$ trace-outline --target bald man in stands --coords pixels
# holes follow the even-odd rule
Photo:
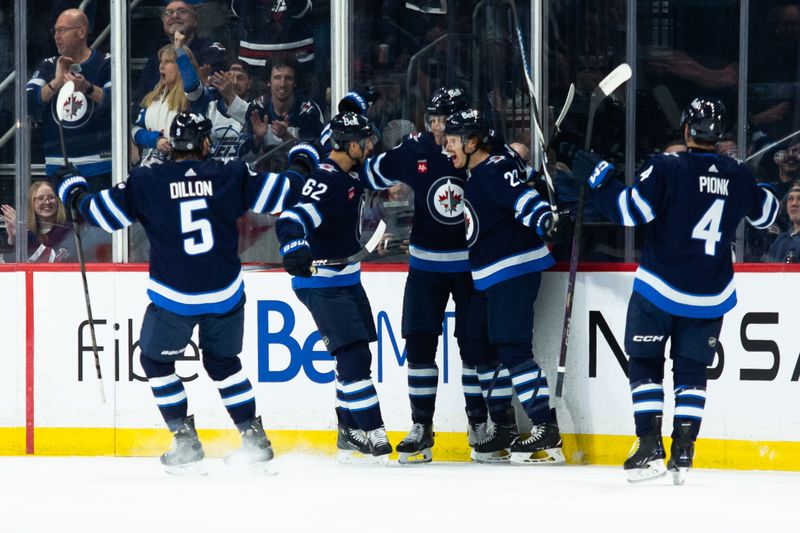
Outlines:
[[[65,106],[66,112],[63,120],[65,145],[69,159],[92,184],[103,188],[110,186],[111,163],[110,68],[110,56],[91,49],[87,44],[89,25],[87,17],[79,9],[68,9],[59,15],[51,31],[59,54],[42,61],[26,85],[28,97],[29,112],[44,125],[44,148],[46,171],[50,176],[64,161],[59,135],[56,104],[59,91],[69,81],[74,82],[74,90]]]

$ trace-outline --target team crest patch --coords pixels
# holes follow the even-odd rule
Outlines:
[[[475,213],[474,209],[471,205],[468,200],[464,200],[464,206],[463,211],[465,226],[467,243],[468,247],[472,246],[477,240],[479,233],[479,222]]]
[[[434,220],[446,225],[453,225],[461,223],[464,209],[464,198],[463,181],[458,178],[450,176],[445,176],[435,181],[428,189],[427,202],[429,211]]]
[[[306,101],[301,105],[300,114],[302,114],[309,113],[313,108],[312,102]]]
[[[326,163],[321,163],[318,165],[318,169],[331,173],[335,171],[335,167],[333,165]]]
[[[491,164],[496,164],[506,159],[505,156],[496,155],[491,157],[490,156],[488,163]]]
[[[355,187],[350,187],[347,192],[347,199],[348,201],[352,201],[354,198],[356,193],[355,191]]]
[[[425,160],[418,160],[417,165],[417,172],[420,173],[426,173],[428,170],[427,161]]]
[[[73,92],[63,105],[63,127],[70,129],[79,128],[88,122],[92,115],[94,107],[94,102],[86,97],[82,92]],[[56,107],[57,99],[54,98],[52,109],[54,121],[58,122],[57,111]]]

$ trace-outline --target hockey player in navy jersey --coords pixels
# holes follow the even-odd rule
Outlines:
[[[307,145],[296,146],[290,170],[282,174],[255,174],[241,161],[222,162],[206,159],[209,154],[211,122],[200,114],[179,113],[169,129],[174,160],[150,168],[140,167],[133,170],[127,181],[93,195],[87,191],[86,180],[69,169],[62,169],[58,194],[65,205],[75,205],[85,220],[110,232],[128,227],[137,220],[141,222],[151,243],[150,276],[147,293],[151,301],[144,316],[139,344],[142,353],[140,360],[159,409],[174,438],[171,449],[161,456],[161,461],[171,473],[203,473],[199,463],[205,455],[195,429],[193,414],[188,416],[187,397],[182,381],[175,372],[175,362],[184,352],[195,327],[199,325],[199,346],[202,351],[203,365],[218,389],[224,405],[242,436],[242,448],[225,458],[228,463],[263,466],[273,458],[273,452],[256,411],[254,391],[238,356],[242,348],[245,294],[237,246],[236,221],[246,210],[276,214],[294,203],[305,176],[311,173],[313,148]]]
[[[371,152],[376,141],[373,128],[363,115],[350,112],[337,115],[331,120],[331,152],[306,182],[299,203],[281,215],[276,225],[285,270],[293,276],[292,286],[298,298],[310,311],[328,351],[336,360],[336,410],[338,421],[338,445],[340,462],[386,460],[392,449],[385,431],[376,390],[371,378],[371,355],[369,343],[377,340],[374,320],[368,299],[360,280],[360,263],[356,262],[340,266],[312,268],[312,260],[349,257],[361,249],[359,239],[361,215],[364,202],[363,185],[351,171],[362,165]]]
[[[467,169],[464,206],[470,266],[475,287],[469,311],[468,330],[470,337],[486,339],[494,352],[494,360],[478,366],[479,380],[491,386],[490,409],[495,401],[510,397],[513,388],[533,426],[530,437],[519,437],[513,416],[497,419],[493,410],[494,431],[474,447],[478,452],[487,452],[510,448],[512,464],[563,463],[562,443],[554,412],[549,407],[549,390],[545,373],[534,360],[532,350],[534,311],[533,306],[541,281],[541,271],[550,267],[554,261],[542,239],[553,239],[557,230],[550,205],[532,188],[525,185],[525,177],[511,157],[490,153],[488,122],[480,111],[471,109],[449,116],[445,126],[447,152],[452,156],[454,167]]]
[[[596,205],[610,220],[626,226],[647,225],[647,234],[627,311],[625,349],[629,357],[629,375],[637,440],[624,466],[629,481],[634,482],[662,477],[669,469],[676,484],[682,484],[687,470],[692,466],[695,442],[701,425],[706,398],[706,370],[713,360],[724,314],[736,305],[731,244],[742,217],[758,229],[772,225],[779,208],[778,201],[770,191],[757,185],[749,169],[735,159],[715,154],[715,144],[725,131],[725,110],[720,101],[698,98],[687,107],[682,118],[683,135],[689,148],[687,152],[656,155],[646,162],[635,184],[627,188],[613,177],[615,168],[594,153],[581,151],[576,156],[572,171],[577,179],[587,179]],[[663,381],[666,343],[670,339],[675,401],[670,460],[665,468],[661,428],[664,398]]]
[[[427,106],[425,119],[428,132],[411,134],[397,147],[376,157],[368,159],[362,170],[362,176],[370,189],[386,189],[401,182],[411,187],[414,193],[414,218],[409,247],[410,258],[403,305],[402,334],[406,342],[409,395],[413,424],[409,433],[397,446],[400,463],[431,462],[434,441],[433,422],[439,372],[435,359],[448,299],[452,296],[455,304],[455,334],[462,360],[462,380],[471,445],[485,438],[488,414],[476,368],[490,353],[488,345],[481,339],[469,339],[466,333],[466,319],[472,287],[464,225],[463,204],[466,169],[456,169],[443,149],[445,119],[450,115],[468,107],[467,95],[459,88],[440,88],[434,92]],[[481,454],[472,449],[472,459],[481,462],[508,461],[508,455],[499,451]],[[495,402],[495,410],[505,411],[495,417],[506,418],[514,414],[509,398],[505,403]],[[488,392],[488,380],[483,389]]]

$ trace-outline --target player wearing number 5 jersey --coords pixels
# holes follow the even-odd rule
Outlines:
[[[203,365],[218,389],[224,405],[242,435],[243,445],[239,452],[231,455],[229,461],[263,466],[274,455],[256,411],[254,391],[238,357],[242,344],[245,294],[240,262],[237,254],[238,236],[236,222],[247,210],[276,214],[291,206],[298,197],[302,182],[315,165],[300,144],[290,156],[292,167],[283,174],[256,174],[240,161],[221,162],[207,159],[210,143],[211,122],[200,114],[180,112],[173,121],[170,132],[174,160],[156,166],[134,168],[126,182],[94,194],[87,193],[85,179],[67,171],[61,172],[59,195],[65,205],[77,207],[85,220],[110,232],[128,227],[137,220],[141,222],[151,243],[150,274],[147,293],[151,301],[144,316],[140,338],[141,362],[161,414],[174,436],[173,447],[161,459],[168,471],[175,473],[198,470],[203,451],[195,430],[193,416],[188,416],[187,397],[181,380],[175,372],[175,362],[185,351],[195,326],[199,326],[199,345],[203,355]]]
[[[731,246],[738,224],[744,217],[756,228],[766,228],[773,223],[779,207],[777,199],[766,189],[758,186],[748,168],[730,157],[714,154],[715,143],[722,137],[725,125],[725,109],[719,101],[697,98],[684,111],[682,123],[688,152],[657,155],[646,162],[635,184],[629,188],[612,178],[614,167],[590,152],[578,152],[573,167],[575,178],[587,178],[596,204],[610,220],[628,226],[647,224],[647,236],[635,277],[627,314],[625,348],[629,358],[629,379],[632,392],[637,441],[624,467],[631,482],[664,476],[669,469],[676,484],[682,484],[686,472],[691,466],[706,399],[706,367],[712,363],[723,315],[736,305]],[[665,344],[669,338],[671,342],[670,356],[673,360],[675,404],[670,461],[665,468],[661,423],[664,399],[663,382]]]

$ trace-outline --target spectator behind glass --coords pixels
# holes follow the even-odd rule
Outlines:
[[[158,83],[142,100],[140,104],[141,108],[139,115],[132,129],[132,135],[135,143],[142,151],[142,164],[150,164],[156,161],[163,160],[171,151],[171,147],[168,132],[174,118],[178,113],[189,109],[190,103],[186,96],[180,72],[176,62],[177,58],[175,49],[173,45],[166,45],[159,50],[160,66],[160,79]],[[190,49],[184,47],[183,50],[188,57],[198,76],[196,61]]]
[[[724,155],[738,160],[738,146],[734,134],[726,134],[716,145],[715,150],[717,154]]]
[[[186,95],[195,111],[200,112],[212,121],[211,141],[212,145],[209,157],[216,159],[227,160],[238,157],[244,141],[242,135],[248,103],[245,99],[252,84],[252,80],[244,63],[237,61],[232,64],[227,72],[215,72],[209,77],[210,87],[206,87],[201,84],[188,60],[188,55],[178,56],[178,64]]]
[[[791,146],[784,150],[777,150],[773,156],[773,160],[778,167],[778,175],[776,180],[773,180],[776,186],[778,198],[783,198],[792,186],[794,181],[800,178],[800,143]]]
[[[800,181],[794,180],[783,202],[782,209],[788,216],[791,225],[787,231],[779,235],[770,247],[765,259],[766,262],[780,262],[793,263],[800,262]]]
[[[300,99],[295,91],[296,87],[296,62],[291,55],[277,54],[272,57],[265,70],[269,92],[253,100],[248,107],[246,123],[247,133],[252,135],[249,151],[251,156],[256,156],[260,153],[268,151],[277,146],[296,139],[313,142],[318,139],[323,126],[321,109],[312,99]],[[282,151],[265,164],[270,168],[276,160],[280,161],[286,151]]]
[[[264,66],[276,53],[291,54],[302,66],[314,60],[314,43],[311,18],[312,6],[311,0],[231,0],[232,10],[239,17],[241,28],[241,39],[239,43],[239,59],[253,66]]]
[[[88,20],[82,12],[76,9],[68,9],[60,14],[52,30],[59,55],[44,60],[39,65],[26,86],[29,110],[36,119],[44,122],[44,147],[46,171],[51,176],[60,164],[64,163],[56,115],[56,105],[58,92],[67,81],[74,81],[75,89],[68,108],[72,111],[64,117],[64,127],[67,131],[63,138],[70,158],[90,184],[105,187],[110,185],[111,162],[110,73],[110,58],[87,47]]]
[[[180,32],[184,37],[183,45],[189,48],[196,59],[196,63],[202,67],[201,72],[222,71],[226,68],[227,51],[221,43],[198,37],[198,22],[194,8],[185,2],[177,1],[168,3],[162,14],[162,20],[163,30],[170,42],[174,44],[175,33]],[[150,56],[141,74],[132,101],[139,102],[159,81],[160,51]],[[202,80],[206,76],[200,76]]]
[[[26,227],[27,225],[27,253],[29,262],[53,263],[60,262],[77,262],[72,225],[67,219],[65,208],[56,195],[51,185],[44,181],[35,181],[29,188],[27,198],[28,205]],[[16,243],[17,231],[16,209],[5,204],[0,207],[6,225],[7,239],[8,245],[13,247]]]

